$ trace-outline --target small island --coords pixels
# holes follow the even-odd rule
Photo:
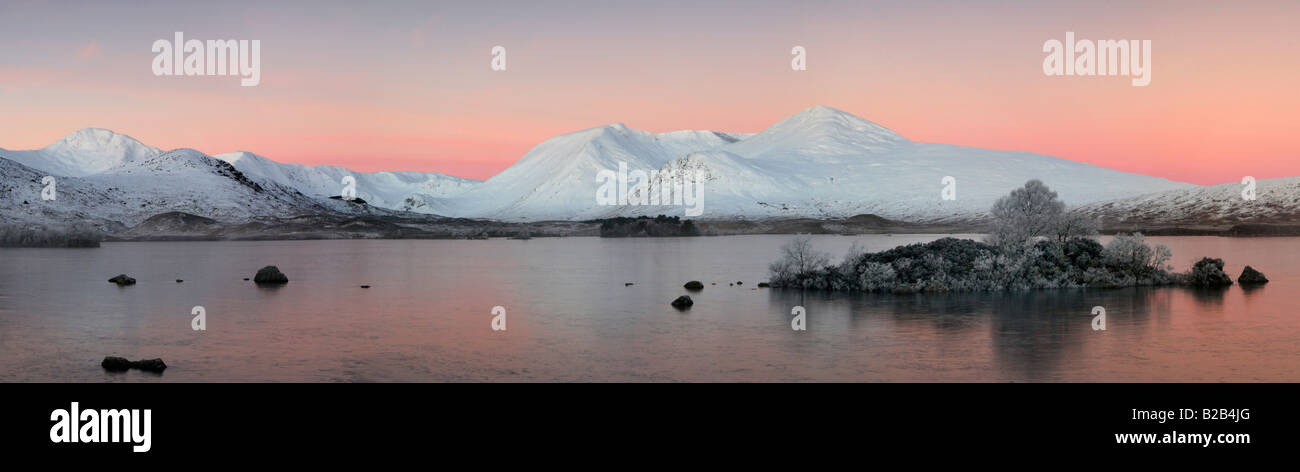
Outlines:
[[[600,237],[658,237],[697,236],[701,234],[693,220],[683,220],[676,216],[670,217],[661,214],[653,218],[642,216],[634,218],[620,217],[600,220]]]
[[[990,211],[993,224],[984,242],[949,237],[927,243],[902,246],[875,253],[864,252],[855,245],[839,265],[831,264],[828,255],[813,250],[808,236],[799,236],[782,248],[782,258],[770,265],[771,286],[819,290],[903,293],[964,291],[1016,291],[1057,288],[1102,288],[1174,285],[1221,287],[1234,283],[1223,270],[1223,260],[1204,257],[1187,273],[1172,273],[1172,251],[1164,245],[1149,245],[1142,234],[1118,235],[1105,246],[1096,239],[1098,224],[1082,215],[1068,212],[1056,193],[1038,180],[1032,180],[998,200]]]

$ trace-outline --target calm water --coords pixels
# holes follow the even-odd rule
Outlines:
[[[755,288],[789,235],[669,239],[620,239],[578,238],[517,240],[110,243],[98,249],[0,249],[0,381],[1057,381],[1300,381],[1300,238],[1233,239],[1209,237],[1150,238],[1173,247],[1179,271],[1201,256],[1223,257],[1234,279],[1246,263],[1264,271],[1273,282],[1260,289],[1199,292],[1179,288],[1051,291],[1015,294],[831,295]],[[872,251],[940,236],[816,236],[814,246],[839,258],[855,240]],[[139,372],[108,374],[97,365],[105,355],[164,359],[171,367],[161,376]],[[241,280],[268,263],[278,265],[293,281],[280,289],[263,289]],[[667,305],[692,278],[706,283],[693,308],[681,313]],[[789,312],[794,304],[807,307],[808,331],[792,332]],[[1092,306],[1106,307],[1109,329],[1095,332],[1090,327]],[[491,331],[492,306],[507,308],[507,331]],[[194,332],[190,326],[194,305],[206,308],[207,332]],[[120,288],[105,281],[120,272],[138,278],[138,285]]]

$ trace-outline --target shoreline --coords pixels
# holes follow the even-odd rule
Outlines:
[[[987,234],[987,224],[968,221],[933,223],[916,223],[891,220],[873,215],[859,215],[847,218],[788,218],[695,220],[699,234],[653,236],[642,234],[619,236],[601,236],[601,225],[609,219],[576,221],[560,220],[517,222],[442,217],[430,215],[392,216],[305,215],[289,218],[275,218],[238,223],[227,223],[187,214],[173,212],[156,215],[130,228],[102,235],[102,242],[194,241],[241,241],[371,239],[455,239],[478,240],[493,238],[522,239],[583,236],[616,238],[702,237],[740,235],[784,235],[807,234],[823,235],[930,234]],[[1217,223],[1175,224],[1148,222],[1120,222],[1101,229],[1101,235],[1140,233],[1149,236],[1300,237],[1300,224]]]

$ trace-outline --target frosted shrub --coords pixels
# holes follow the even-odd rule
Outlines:
[[[1146,243],[1144,236],[1140,233],[1136,233],[1131,236],[1117,235],[1105,248],[1102,253],[1103,264],[1118,275],[1130,277],[1145,285],[1146,281],[1157,282],[1166,275],[1167,264],[1172,255],[1172,251],[1166,246],[1158,245],[1153,248]]]
[[[896,273],[891,265],[882,263],[872,262],[866,262],[862,264],[862,271],[858,277],[858,289],[865,291],[881,291],[890,290],[899,283],[896,278]]]
[[[1233,283],[1230,277],[1223,270],[1224,262],[1219,258],[1203,258],[1196,263],[1187,275],[1187,283],[1197,287],[1221,287],[1230,285]]]
[[[1120,236],[1107,247],[1089,238],[1071,238],[1062,243],[1053,239],[1041,240],[1031,246],[1000,248],[970,240],[946,238],[923,244],[913,244],[875,253],[852,249],[840,264],[829,267],[823,254],[812,251],[804,236],[783,248],[783,259],[771,265],[773,286],[843,291],[889,292],[899,294],[956,291],[1019,291],[1050,288],[1109,287],[1171,284],[1178,278],[1162,269],[1172,255],[1166,246],[1148,246],[1142,236]]]

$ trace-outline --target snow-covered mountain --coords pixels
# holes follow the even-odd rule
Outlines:
[[[0,156],[32,168],[45,171],[53,175],[77,177],[99,173],[122,164],[159,155],[164,152],[157,148],[145,145],[131,137],[103,129],[87,128],[68,135],[59,141],[39,150],[11,151],[0,148]]]
[[[162,212],[180,211],[228,222],[241,222],[259,218],[334,211],[345,213],[369,212],[369,208],[327,198],[341,193],[343,175],[355,177],[357,196],[375,207],[432,214],[445,213],[442,201],[480,182],[436,173],[406,172],[359,173],[341,167],[282,164],[246,151],[210,156],[188,148],[166,152],[110,130],[89,128],[71,134],[44,149],[11,151],[0,148],[0,178],[16,185],[8,185],[0,197],[0,218],[17,221],[57,221],[62,214],[70,219],[96,218],[130,225]],[[55,176],[59,199],[47,203],[40,199],[41,179],[46,176]]]
[[[515,164],[467,192],[449,199],[448,206],[454,216],[475,217],[510,220],[579,219],[618,214],[627,211],[595,206],[596,173],[603,169],[617,170],[621,162],[633,169],[656,169],[675,158],[697,150],[714,148],[735,142],[744,136],[706,131],[681,131],[657,134],[630,129],[620,123],[567,134],[552,138],[533,148]]]
[[[41,199],[46,172],[7,159],[5,153],[0,153],[0,215],[7,221],[57,226],[90,220],[100,227],[105,221],[131,226],[159,213],[182,212],[229,222],[240,222],[269,217],[285,217],[303,214],[349,211],[350,203],[318,200],[274,182],[259,182],[249,179],[231,165],[191,149],[180,149],[153,156],[129,160],[96,174],[79,177],[56,177],[54,182],[55,200]]]
[[[165,152],[108,130],[81,130],[42,150],[0,152],[0,220],[87,218],[131,224],[162,212],[179,211],[227,222],[315,213],[406,212],[508,221],[581,220],[616,216],[685,215],[685,206],[598,205],[597,191],[605,182],[596,177],[603,171],[617,171],[622,163],[628,170],[657,171],[656,182],[692,183],[693,175],[703,176],[703,198],[698,219],[836,217],[870,214],[910,222],[961,222],[977,220],[998,198],[1031,179],[1042,179],[1069,204],[1097,214],[1170,215],[1179,213],[1224,218],[1241,218],[1245,215],[1300,215],[1294,211],[1300,198],[1294,178],[1260,182],[1259,201],[1250,206],[1232,202],[1240,186],[1202,187],[1035,154],[912,141],[884,127],[834,108],[813,107],[753,134],[706,131],[644,132],[616,124],[561,135],[540,143],[502,173],[482,182],[434,173],[404,172],[357,173],[340,167],[285,164],[244,151],[211,157],[190,149]],[[58,175],[59,204],[40,201],[41,176]],[[368,205],[328,199],[343,192],[343,177],[356,178],[356,192]],[[955,179],[955,200],[942,199],[946,177]]]
[[[1191,184],[1113,170],[1043,155],[910,141],[887,128],[831,107],[813,107],[753,135],[692,131],[652,134],[613,124],[556,137],[537,146],[507,170],[447,202],[454,215],[510,220],[572,219],[661,214],[680,215],[684,208],[668,206],[596,206],[596,193],[602,183],[596,176],[602,169],[617,170],[621,161],[631,169],[666,171],[678,181],[697,172],[704,177],[701,218],[840,217],[869,213],[903,221],[932,222],[968,219],[987,210],[995,200],[1030,179],[1042,179],[1069,204],[1077,205],[1167,190],[1193,188]],[[955,178],[956,200],[941,199],[944,177]]]
[[[458,195],[476,186],[480,181],[431,172],[384,172],[363,173],[336,166],[310,166],[280,163],[252,153],[240,151],[226,154],[218,154],[213,157],[230,163],[250,178],[277,182],[314,197],[341,196],[344,176],[352,176],[355,180],[356,195],[371,205],[394,210],[431,214],[445,214],[451,211],[444,203],[448,197]]]

